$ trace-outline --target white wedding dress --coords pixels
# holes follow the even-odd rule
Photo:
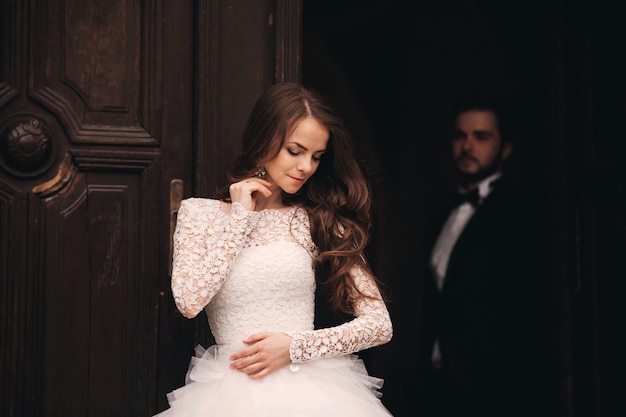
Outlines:
[[[179,210],[175,235],[172,280],[173,295],[178,308],[194,315],[205,309],[216,344],[205,350],[199,347],[191,361],[184,386],[168,394],[169,408],[157,416],[272,417],[374,417],[391,415],[381,403],[379,390],[383,381],[368,374],[362,361],[353,353],[388,342],[392,336],[392,327],[388,311],[369,275],[356,266],[352,272],[357,286],[367,294],[376,295],[376,299],[363,298],[357,301],[355,319],[336,327],[313,330],[315,282],[312,260],[318,251],[311,238],[306,211],[294,207],[283,213],[276,210],[248,211],[235,202],[227,215],[220,207],[225,203],[210,199],[191,198],[183,201]],[[290,349],[291,364],[259,380],[250,380],[246,374],[229,369],[229,355],[243,348],[242,340],[249,335],[264,331],[283,332],[293,337]]]

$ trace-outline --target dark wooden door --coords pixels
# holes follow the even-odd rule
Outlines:
[[[0,306],[0,414],[7,416],[148,416],[166,407],[166,393],[182,384],[193,345],[208,338],[204,316],[189,321],[176,313],[169,290],[170,240],[178,198],[212,193],[238,149],[240,129],[257,94],[276,79],[298,78],[299,3],[282,1],[226,1],[52,0],[46,1],[0,0]]]
[[[58,1],[36,2],[8,0],[2,2],[2,81],[0,85],[0,116],[1,152],[0,188],[2,275],[1,325],[2,329],[2,392],[0,401],[4,415],[84,415],[95,416],[149,415],[155,393],[160,296],[168,264],[166,186],[170,177],[191,180],[192,115],[192,75],[193,15],[190,3],[120,1]]]

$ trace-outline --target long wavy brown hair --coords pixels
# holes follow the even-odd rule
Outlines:
[[[283,193],[283,203],[303,207],[308,213],[312,238],[319,250],[319,254],[314,261],[317,283],[324,287],[329,299],[329,305],[335,312],[354,314],[352,303],[354,296],[360,295],[349,272],[356,265],[372,275],[380,288],[380,283],[366,262],[364,252],[369,241],[371,222],[371,190],[355,157],[352,138],[342,120],[324,98],[301,84],[286,82],[272,85],[257,101],[248,119],[243,135],[242,152],[237,158],[233,169],[229,174],[229,181],[236,182],[251,177],[266,163],[274,159],[280,151],[286,138],[305,117],[311,116],[327,128],[330,134],[326,152],[322,156],[317,170],[296,194]],[[229,200],[228,186],[224,186],[216,195],[218,199]]]

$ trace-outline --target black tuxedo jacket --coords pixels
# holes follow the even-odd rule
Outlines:
[[[425,227],[423,285],[419,300],[418,345],[415,366],[411,367],[406,380],[406,399],[410,416],[449,416],[468,415],[520,417],[546,417],[554,415],[545,404],[553,396],[550,364],[552,360],[549,303],[551,299],[551,284],[547,278],[548,262],[546,219],[542,212],[542,200],[522,198],[515,187],[502,176],[488,196],[476,210],[459,237],[451,254],[442,291],[438,289],[430,265],[431,251],[453,206],[439,214]],[[435,339],[439,341],[442,358],[442,370],[433,370],[431,359]],[[447,404],[442,415],[440,406],[442,402]]]
[[[459,238],[451,254],[442,290],[438,290],[430,265],[431,252],[438,235],[452,208],[441,213],[426,229],[426,268],[424,280],[420,360],[425,367],[430,361],[434,341],[439,339],[443,368],[455,377],[458,383],[469,391],[484,395],[484,390],[500,394],[528,381],[522,374],[527,370],[528,346],[532,344],[532,331],[529,312],[537,306],[532,303],[533,292],[541,289],[536,288],[537,267],[535,250],[538,238],[527,206],[512,185],[502,178],[474,213]]]

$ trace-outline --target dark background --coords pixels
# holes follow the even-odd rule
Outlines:
[[[553,301],[545,320],[550,323],[552,334],[535,342],[544,344],[552,394],[546,405],[556,415],[626,416],[623,400],[624,344],[619,335],[624,312],[621,299],[625,289],[626,269],[621,261],[626,245],[624,222],[625,206],[625,154],[623,130],[626,59],[626,7],[619,1],[376,1],[330,1],[310,0],[304,2],[302,81],[332,98],[353,132],[374,189],[375,228],[371,244],[372,262],[378,275],[391,287],[390,310],[396,331],[391,344],[363,353],[371,373],[385,378],[383,401],[397,413],[400,380],[405,376],[416,342],[419,318],[416,310],[421,284],[421,233],[425,223],[444,204],[455,182],[448,155],[448,116],[452,102],[463,93],[484,89],[507,98],[515,114],[516,146],[508,171],[548,220],[539,241],[548,242],[550,263],[544,287],[536,288]]]

